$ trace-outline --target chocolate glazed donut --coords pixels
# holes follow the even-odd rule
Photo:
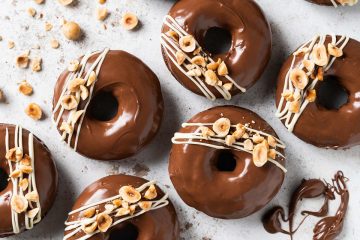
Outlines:
[[[273,164],[269,163],[261,167],[256,167],[253,162],[252,154],[244,151],[215,149],[210,147],[188,144],[174,144],[170,153],[169,166],[169,172],[171,180],[178,193],[185,203],[210,216],[218,218],[233,219],[249,216],[265,206],[278,192],[284,180],[285,174],[282,170]],[[250,123],[249,127],[259,131],[265,132],[276,137],[275,131],[260,117],[256,114],[246,109],[233,106],[223,106],[213,108],[197,114],[186,123],[213,123],[218,119],[224,117],[230,119],[232,124],[238,123],[245,124]],[[179,133],[187,133],[196,131],[196,127],[184,127],[180,129]],[[285,166],[285,159],[277,156],[275,160]],[[202,143],[209,143],[203,139]],[[278,150],[283,154],[283,149]]]
[[[94,159],[103,160],[119,160],[133,155],[142,149],[156,134],[160,126],[163,113],[163,100],[159,81],[155,74],[140,60],[134,56],[126,52],[117,50],[110,50],[105,56],[96,80],[94,84],[93,94],[85,101],[80,101],[78,109],[85,109],[88,100],[90,101],[81,126],[77,144],[75,138],[76,137],[72,137],[70,146],[77,145],[76,151],[83,155]],[[70,71],[64,71],[60,76],[55,87],[53,106],[58,103]],[[100,53],[92,55],[86,63],[85,71],[82,77],[88,72],[90,67],[98,58]],[[61,126],[61,121],[66,122],[69,117],[69,111],[64,111],[57,126],[59,130]],[[76,136],[79,123],[77,123],[72,135]],[[55,120],[60,115],[58,110],[54,115]]]
[[[216,61],[219,57],[225,62],[228,69],[229,75],[237,84],[246,89],[250,88],[260,77],[264,70],[270,58],[271,52],[271,30],[266,18],[259,6],[252,0],[198,0],[196,1],[190,0],[177,1],[168,13],[187,33],[195,38],[205,52],[212,57]],[[164,60],[168,68],[176,79],[186,88],[199,95],[203,95],[199,88],[184,74],[174,65],[162,46]],[[241,91],[237,88],[233,87],[230,91],[231,95],[235,95]],[[223,96],[213,88],[209,88],[217,98]],[[162,33],[166,33],[170,28],[164,24],[162,29]]]
[[[175,209],[171,202],[167,206],[146,212],[143,214],[127,220],[112,227],[104,233],[99,233],[89,237],[90,240],[115,240],[119,239],[136,240],[175,240],[179,239],[179,225]],[[112,175],[98,180],[87,187],[80,195],[76,201],[72,209],[74,210],[89,204],[93,203],[118,195],[120,187],[125,186],[131,186],[136,188],[148,182],[147,180],[137,177],[124,175]],[[84,236],[84,232],[80,231],[68,240],[74,240]],[[156,199],[160,199],[165,195],[156,185],[157,196]],[[79,219],[79,213],[71,215],[67,221],[73,221]],[[71,231],[65,231],[65,235],[69,233]],[[104,207],[98,207],[99,210]]]
[[[356,4],[357,2],[357,0],[347,0],[349,1],[343,0],[306,0],[306,1],[320,5],[329,6],[335,6],[343,4],[346,5],[352,6]]]
[[[34,171],[36,178],[36,186],[39,197],[39,202],[41,206],[41,218],[43,218],[48,212],[53,204],[57,192],[58,178],[57,169],[48,149],[41,140],[35,137],[33,138],[34,154]],[[9,137],[9,147],[14,148],[15,132],[15,126],[7,124],[0,124],[0,202],[0,237],[7,237],[15,234],[13,230],[11,200],[13,196],[13,182],[9,180],[10,170],[8,162],[5,158],[6,152],[6,129],[8,129]],[[29,154],[29,149],[28,142],[30,132],[24,129],[22,131],[23,150],[24,154]],[[25,231],[25,212],[18,214],[19,232]],[[25,194],[27,192],[28,188],[24,193]]]
[[[330,148],[346,148],[360,144],[360,125],[355,123],[360,122],[360,84],[359,80],[360,72],[360,42],[350,38],[343,50],[343,55],[335,60],[329,70],[324,73],[323,80],[318,82],[315,86],[317,96],[315,101],[308,104],[298,119],[294,127],[293,132],[296,136],[306,142],[319,147]],[[290,68],[293,58],[292,54],[285,62],[279,74],[277,86],[276,99],[276,105],[279,109],[279,104],[283,89],[286,75]],[[296,67],[301,64],[301,59],[305,55],[301,54],[295,59],[294,66]],[[332,36],[326,35],[325,46],[331,41]],[[335,36],[338,41],[340,36]]]

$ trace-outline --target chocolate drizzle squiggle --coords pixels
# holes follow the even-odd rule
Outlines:
[[[313,230],[313,240],[331,240],[336,238],[341,233],[349,202],[349,192],[346,185],[347,178],[344,175],[342,171],[337,172],[332,180],[332,184],[327,183],[317,179],[304,180],[296,190],[292,196],[289,206],[289,215],[287,219],[283,208],[279,206],[275,207],[265,214],[263,218],[264,229],[270,233],[281,233],[289,235],[292,240],[294,235],[308,216],[323,217],[315,226]],[[301,200],[305,198],[311,199],[322,196],[324,198],[324,202],[321,208],[317,212],[303,211],[301,213],[304,217],[297,228],[294,228],[294,219],[297,206]],[[329,208],[329,202],[336,199],[336,194],[340,199],[340,204],[334,216],[328,216]],[[286,230],[282,227],[281,222],[288,222],[289,226],[289,230]]]

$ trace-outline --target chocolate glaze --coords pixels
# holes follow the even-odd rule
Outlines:
[[[44,217],[50,209],[55,199],[57,191],[58,181],[58,176],[56,167],[54,162],[48,149],[43,142],[34,136],[35,167],[36,177],[36,184],[39,195],[42,212],[42,217]],[[9,181],[7,186],[4,190],[0,192],[0,237],[6,237],[14,234],[13,232],[11,216],[11,208],[10,203],[12,196],[12,190],[13,186],[12,181]],[[8,175],[10,171],[6,158],[5,160],[6,148],[5,141],[6,131],[7,127],[9,131],[9,140],[10,148],[14,147],[15,126],[7,124],[0,124],[0,168],[5,170]],[[23,148],[25,153],[29,152],[28,146],[27,142],[28,142],[29,131],[23,129],[23,141],[24,143]],[[19,214],[19,223],[21,231],[25,230],[24,212],[23,214]]]
[[[283,207],[277,206],[266,213],[263,218],[263,223],[265,230],[272,234],[277,233],[281,233],[288,234],[292,240],[297,230],[302,224],[308,216],[313,216],[322,218],[315,226],[313,230],[313,240],[331,240],[336,238],[342,231],[344,220],[347,211],[349,200],[349,193],[345,183],[347,179],[344,177],[343,173],[339,171],[332,180],[332,184],[329,184],[320,180],[316,179],[303,180],[299,187],[294,191],[289,204],[289,215],[287,219]],[[305,216],[298,226],[294,230],[294,219],[298,205],[304,198],[312,199],[313,198],[322,197],[324,198],[324,203],[318,212],[302,211],[301,214]],[[329,201],[334,200],[335,198],[335,194],[340,197],[340,205],[334,216],[327,216],[329,211]],[[289,226],[289,230],[284,230],[280,222],[288,222]]]
[[[360,122],[360,82],[358,81],[360,73],[360,42],[351,39],[343,50],[344,56],[336,59],[333,65],[324,75],[324,82],[329,77],[335,77],[346,90],[349,95],[348,102],[337,110],[330,110],[320,105],[318,101],[309,104],[301,115],[296,124],[293,133],[298,137],[304,141],[319,147],[340,148],[346,148],[360,144],[360,125],[354,123]],[[283,89],[285,76],[290,67],[293,56],[291,55],[285,62],[282,67],[278,77],[276,96],[276,106],[278,106]],[[300,60],[304,56],[300,54],[296,59],[294,67],[299,66]],[[325,43],[326,46],[332,39],[328,36]],[[318,92],[320,86],[319,82],[314,89]]]
[[[199,0],[195,1],[191,0],[183,0],[177,2],[171,9],[169,13],[182,27],[185,31],[194,36],[205,51],[204,44],[204,40],[207,30],[213,27],[218,27],[228,30],[232,36],[232,43],[229,51],[223,54],[212,55],[214,59],[220,58],[224,60],[229,70],[229,74],[241,87],[249,88],[259,79],[265,68],[270,58],[271,52],[271,30],[266,18],[259,6],[252,0]],[[203,95],[202,93],[191,80],[180,71],[177,68],[163,51],[163,55],[166,65],[173,75],[182,85],[196,94]],[[214,89],[210,88],[217,98],[223,97],[220,93]],[[232,95],[239,93],[239,89],[234,88],[231,92]],[[164,25],[162,31],[164,33],[168,32],[168,27]]]
[[[116,160],[125,158],[135,154],[154,137],[160,126],[163,113],[163,100],[159,80],[149,67],[136,57],[124,51],[112,50],[106,56],[97,80],[94,90],[93,98],[100,93],[109,92],[117,99],[118,105],[117,114],[110,121],[101,121],[94,119],[87,110],[80,133],[77,151],[81,154],[94,159],[105,160]],[[60,76],[55,87],[53,102],[53,107],[58,100],[69,72],[65,70]],[[87,70],[99,55],[96,53],[89,61],[86,67]],[[67,120],[69,111],[65,111],[61,120]],[[80,105],[81,110],[84,106],[85,102],[81,101]],[[72,147],[76,139],[73,139]],[[73,134],[76,135],[76,128]]]
[[[272,164],[267,164],[259,169],[253,164],[252,155],[246,152],[231,150],[236,162],[236,166],[234,170],[230,172],[220,171],[216,168],[215,163],[221,150],[197,145],[176,145],[174,144],[171,151],[169,165],[169,172],[172,183],[180,196],[186,204],[213,217],[230,219],[245,217],[257,211],[266,205],[278,192],[283,182],[285,175],[281,169]],[[274,130],[258,115],[246,109],[233,106],[222,106],[209,109],[194,116],[187,122],[213,123],[222,116],[230,119],[231,123],[250,123],[250,127],[270,134],[274,136],[277,136]],[[196,131],[197,127],[189,127],[178,130],[183,133]],[[285,166],[285,160],[277,157],[277,161]]]
[[[168,205],[159,209],[147,212],[137,217],[130,219],[111,228],[108,232],[97,234],[88,239],[93,240],[103,240],[108,239],[111,233],[118,230],[127,229],[130,223],[137,228],[138,234],[137,240],[175,240],[179,239],[179,225],[176,212],[171,202]],[[130,185],[136,188],[147,182],[147,180],[138,177],[123,175],[113,175],[102,178],[88,186],[80,195],[76,201],[72,209],[73,210],[77,209],[85,205],[100,201],[102,200],[119,194],[119,189],[123,186]],[[71,215],[68,219],[68,221],[72,221],[78,219],[81,212]],[[165,195],[156,185],[158,196],[156,199],[159,199]],[[85,234],[82,231],[72,237],[70,240],[77,239]],[[105,204],[102,204],[99,210],[101,211]],[[66,235],[68,231],[63,234]]]

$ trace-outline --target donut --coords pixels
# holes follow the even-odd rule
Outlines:
[[[53,101],[53,120],[64,141],[77,152],[89,158],[101,160],[117,160],[126,158],[138,152],[153,139],[161,124],[163,113],[163,100],[159,80],[149,67],[136,57],[124,51],[106,49],[84,55],[80,60],[71,61],[68,68],[60,76],[55,87]]]
[[[357,4],[358,0],[306,0],[309,2],[314,3],[320,5],[328,6],[332,6],[336,7],[340,5],[343,6],[355,6],[353,5]]]
[[[304,141],[318,147],[329,148],[346,148],[360,144],[360,126],[353,124],[360,121],[360,113],[358,92],[360,91],[360,85],[358,78],[360,71],[360,42],[345,36],[327,35],[315,36],[315,37],[304,44],[286,60],[281,69],[278,78],[276,96],[276,104],[277,108],[276,115],[284,124],[288,130]]]
[[[244,92],[258,80],[263,72],[270,58],[271,52],[271,32],[269,24],[264,14],[255,1],[251,0],[236,1],[232,0],[184,0],[176,2],[164,19],[161,36],[161,42],[163,57],[168,68],[177,81],[190,91],[212,100],[219,98],[230,100],[233,95]]]
[[[57,169],[49,151],[42,141],[37,138],[31,133],[18,125],[0,124],[0,200],[0,238],[18,234],[26,230],[30,230],[43,219],[53,205],[57,193],[58,179]]]
[[[285,145],[277,137],[276,133],[261,117],[247,109],[234,106],[220,106],[198,113],[187,122],[183,124],[181,129],[172,138],[172,147],[169,160],[169,175],[176,190],[184,202],[188,205],[212,217],[227,219],[243,218],[254,213],[266,205],[278,192],[283,182],[286,173],[284,151]]]
[[[136,240],[175,240],[179,239],[179,225],[175,209],[165,193],[157,186],[155,181],[148,181],[139,177],[124,175],[113,175],[102,178],[88,186],[80,195],[76,201],[71,211],[65,224],[64,240],[86,239],[95,240],[113,240],[117,239]]]

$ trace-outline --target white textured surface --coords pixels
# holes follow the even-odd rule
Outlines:
[[[138,172],[134,165],[139,164],[148,166],[150,171],[144,175],[149,179],[158,179],[161,183],[171,186],[167,170],[167,160],[171,145],[169,140],[181,123],[198,112],[216,105],[227,104],[223,101],[210,102],[187,91],[173,79],[163,63],[160,52],[159,35],[162,18],[174,2],[169,0],[109,0],[106,6],[112,13],[106,21],[108,29],[104,31],[95,17],[96,1],[80,0],[76,6],[68,8],[62,7],[54,0],[47,0],[45,5],[38,6],[32,1],[2,0],[0,10],[0,34],[4,39],[0,44],[0,68],[1,72],[0,87],[6,93],[8,104],[0,104],[0,122],[19,124],[32,131],[45,142],[50,149],[56,161],[60,176],[60,186],[56,202],[49,214],[36,228],[13,239],[61,239],[63,231],[63,222],[76,197],[84,187],[101,177],[117,172],[132,174]],[[69,60],[76,58],[88,50],[102,49],[106,46],[115,49],[123,49],[138,56],[153,69],[160,79],[166,104],[164,123],[155,140],[139,154],[128,160],[120,162],[101,162],[87,159],[78,155],[59,142],[59,136],[50,120],[52,91],[58,75],[64,68]],[[322,150],[306,144],[290,134],[274,116],[274,82],[282,62],[296,47],[318,33],[337,33],[346,34],[360,40],[359,20],[360,16],[360,5],[353,8],[343,8],[321,7],[307,3],[303,0],[258,0],[269,20],[273,31],[274,47],[271,61],[261,80],[245,95],[236,97],[228,103],[248,108],[258,113],[269,122],[288,145],[287,154],[289,172],[282,190],[266,208],[279,203],[283,205],[287,203],[290,191],[305,177],[318,177],[330,179],[337,170],[342,169],[351,180],[349,184],[351,191],[350,209],[347,216],[343,233],[339,239],[353,240],[359,239],[360,233],[358,226],[360,211],[360,190],[358,182],[360,165],[360,147],[344,151]],[[257,239],[288,239],[281,235],[270,235],[265,232],[260,221],[264,210],[247,218],[238,220],[223,220],[213,219],[186,206],[171,187],[169,191],[178,213],[181,223],[183,239],[210,239],[214,240]],[[14,65],[15,57],[35,44],[41,45],[41,50],[32,52],[32,56],[40,55],[43,59],[43,72],[34,74],[29,70],[19,70]],[[85,32],[84,40],[77,43],[66,41],[59,32],[60,17],[79,22]],[[127,32],[119,26],[119,18],[124,11],[133,11],[141,18],[142,26],[137,32]],[[35,123],[22,112],[28,102],[37,102],[43,107],[47,119]],[[17,91],[17,82],[26,79],[35,87],[35,94],[30,97],[20,96]],[[30,5],[44,14],[43,20],[36,20],[29,17],[25,11]],[[299,233],[296,239],[310,239],[311,226],[306,225]],[[57,38],[61,44],[61,49],[50,49],[49,42],[52,37]],[[51,32],[44,32],[45,20],[50,22],[55,26]],[[11,50],[6,47],[9,39],[15,40],[16,48]],[[334,132],[342,130],[340,125]]]

